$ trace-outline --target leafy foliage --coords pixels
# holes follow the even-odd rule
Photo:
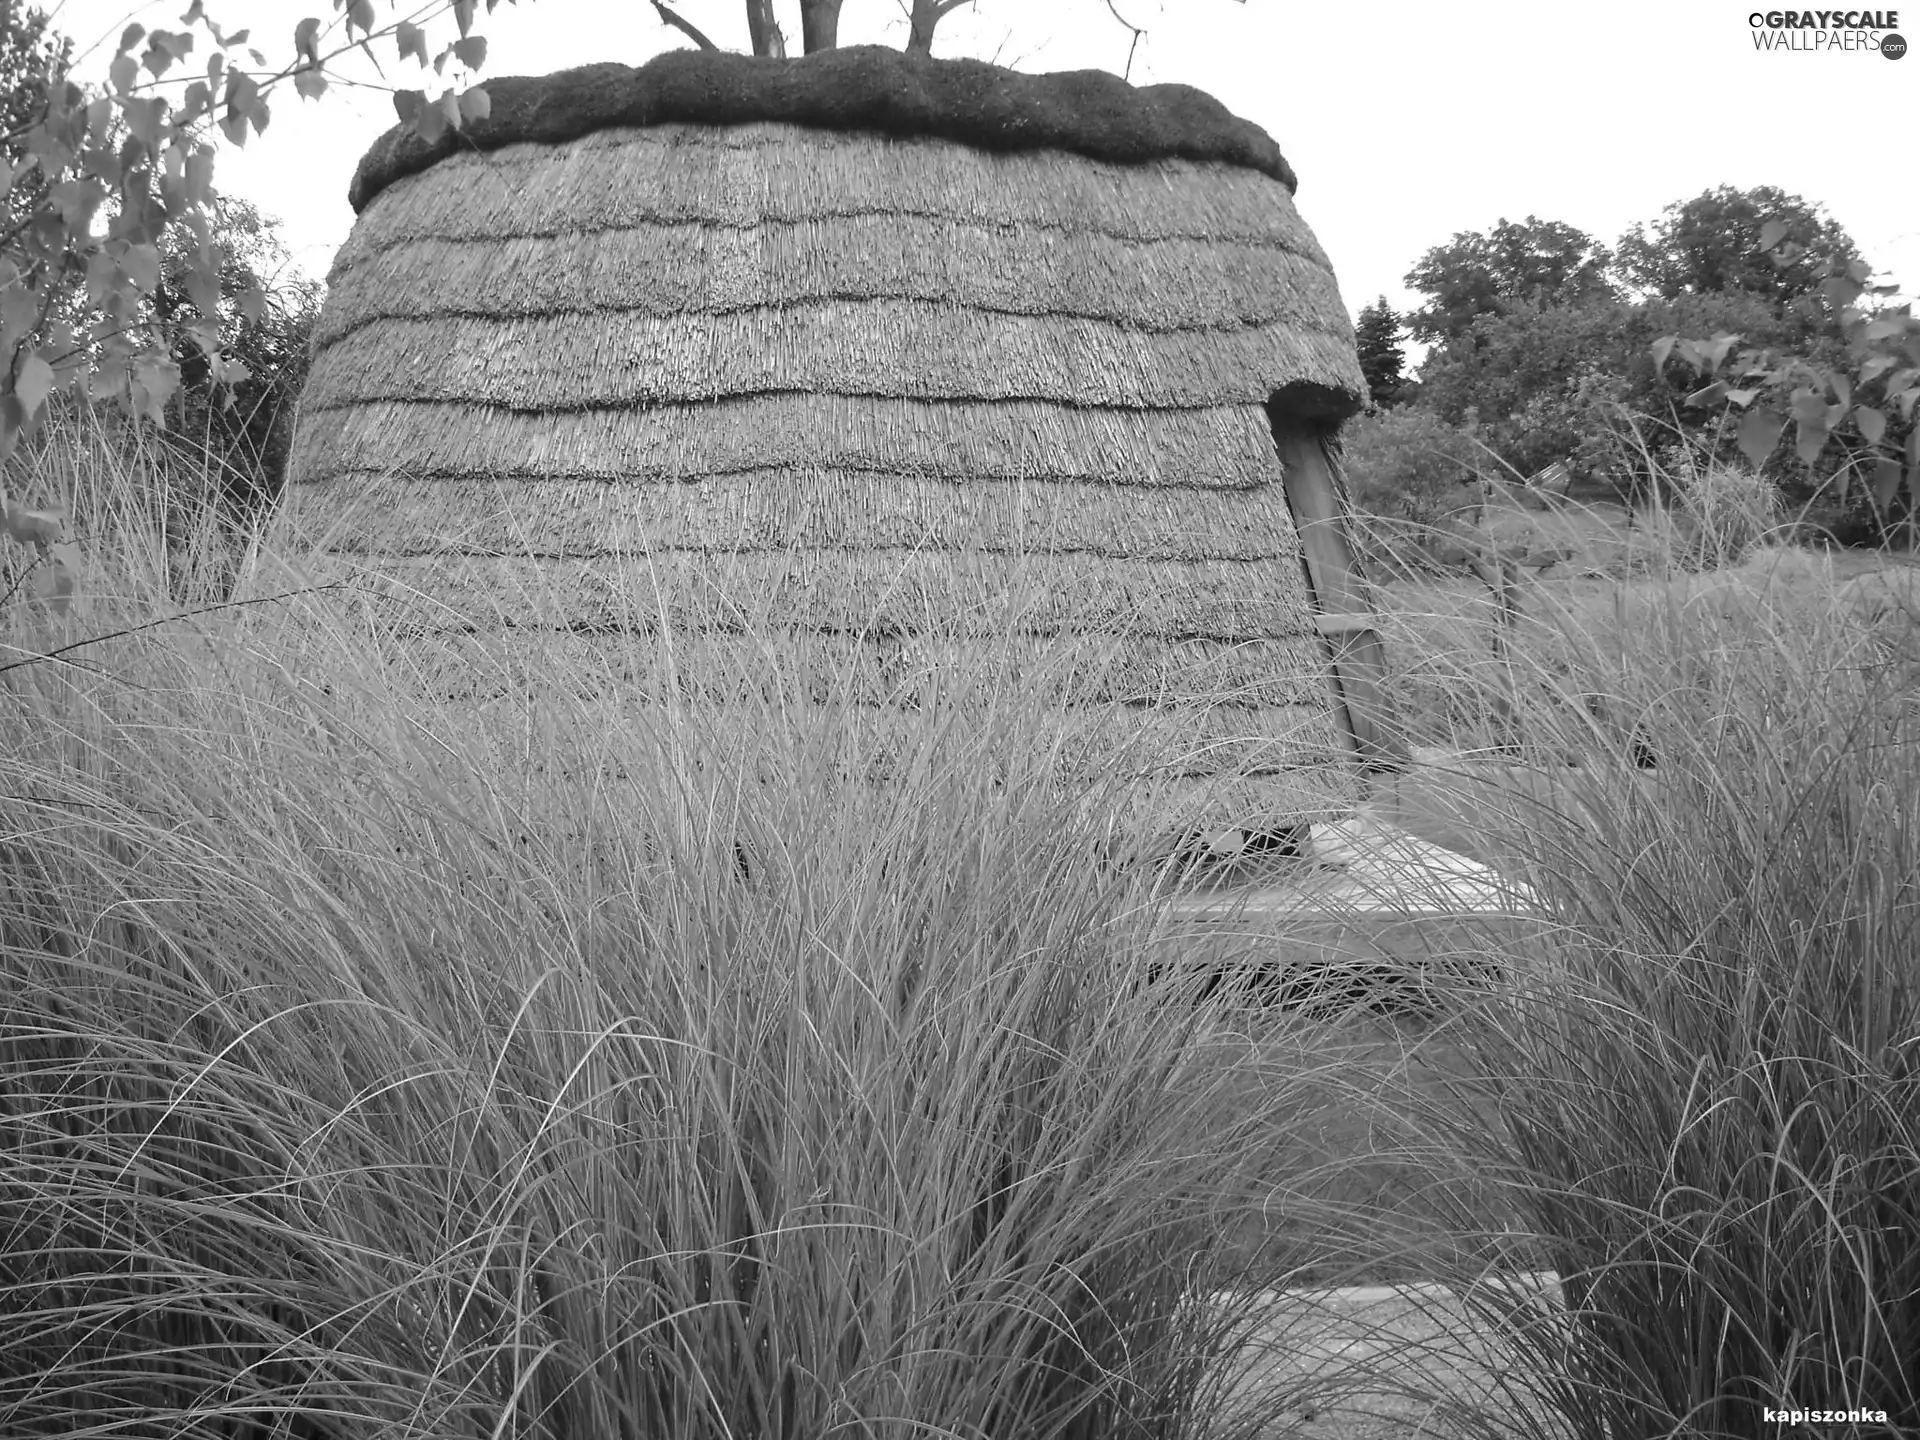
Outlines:
[[[1406,277],[1407,286],[1430,296],[1429,303],[1405,318],[1414,337],[1435,343],[1464,339],[1479,316],[1504,313],[1518,305],[1568,304],[1612,296],[1613,288],[1608,278],[1611,254],[1591,237],[1571,226],[1530,216],[1518,224],[1501,219],[1490,233],[1458,232],[1448,245],[1430,248]]]
[[[289,455],[294,408],[309,364],[309,338],[319,310],[320,286],[297,275],[271,221],[246,201],[221,196],[215,201],[213,226],[220,257],[220,353],[229,359],[225,379],[217,379],[205,353],[184,338],[175,341],[173,353],[182,381],[170,404],[171,435],[193,448],[220,479],[223,512],[229,523],[242,523],[279,495]],[[185,286],[192,272],[192,256],[179,244],[171,244],[163,256],[162,278],[153,295],[154,310],[164,318],[190,312]]]
[[[36,9],[22,9],[12,0],[0,0],[0,124],[4,124],[6,161],[13,179],[5,194],[4,214],[7,233],[29,220],[44,198],[48,180],[35,168],[21,172],[29,153],[24,139],[45,111],[50,89],[70,68],[73,42],[51,30],[48,16]]]
[[[1745,191],[1722,185],[1685,202],[1669,205],[1650,230],[1637,224],[1618,242],[1616,263],[1621,279],[1635,288],[1670,300],[1679,296],[1744,291],[1782,304],[1814,293],[1837,265],[1841,271],[1861,258],[1852,240],[1838,224],[1801,198],[1766,185]],[[1794,251],[1776,264],[1759,242],[1763,230],[1775,226]]]
[[[1774,460],[1781,440],[1792,430],[1794,454],[1811,475],[1827,465],[1826,482],[1841,500],[1858,496],[1881,525],[1897,517],[1912,527],[1920,478],[1920,434],[1913,421],[1920,398],[1920,323],[1908,306],[1872,311],[1861,304],[1869,294],[1894,294],[1894,285],[1868,286],[1872,272],[1863,260],[1833,258],[1819,288],[1844,345],[1815,355],[1750,343],[1738,332],[1720,332],[1710,342],[1667,333],[1651,346],[1655,364],[1662,369],[1676,358],[1705,383],[1686,397],[1689,406],[1719,408],[1723,428],[1733,428],[1739,450],[1756,469]],[[1783,221],[1764,226],[1759,243],[1786,270],[1806,258]]]
[[[44,422],[52,398],[65,393],[121,404],[129,414],[163,425],[184,377],[226,400],[251,377],[248,366],[224,350],[227,263],[220,243],[210,125],[236,146],[265,131],[271,119],[269,96],[285,82],[306,100],[325,93],[328,65],[350,49],[392,37],[400,53],[443,75],[449,59],[472,72],[484,61],[485,42],[471,34],[479,0],[458,0],[382,28],[372,0],[334,0],[334,20],[302,19],[294,28],[294,59],[276,69],[244,30],[225,32],[206,12],[204,0],[191,0],[176,32],[129,24],[118,38],[105,89],[89,91],[65,73],[71,43],[52,34],[41,16],[7,11],[0,48],[0,81],[7,85],[10,226],[0,238],[0,462]],[[421,91],[399,91],[394,99],[402,120],[421,129],[459,124],[487,113],[484,92],[448,90],[430,105]],[[461,37],[431,56],[418,20],[451,12]],[[237,298],[242,312],[264,313],[266,299],[256,288]],[[200,70],[196,46],[210,39],[202,77],[179,82]],[[54,582],[70,592],[72,575]]]
[[[1470,435],[1422,407],[1403,407],[1357,418],[1343,432],[1347,474],[1357,508],[1367,517],[1389,522],[1389,529],[1443,527],[1448,517],[1472,502],[1483,453]]]
[[[1482,438],[1502,463],[1523,476],[1564,460],[1584,479],[1610,474],[1630,488],[1652,477],[1643,451],[1650,445],[1715,444],[1711,420],[1680,403],[1694,387],[1659,371],[1649,349],[1657,337],[1677,330],[1738,329],[1782,347],[1805,347],[1818,343],[1818,309],[1796,304],[1780,315],[1760,296],[1737,292],[1634,302],[1605,298],[1573,305],[1521,306],[1479,318],[1461,343],[1443,346],[1430,356],[1420,375],[1420,403],[1454,425],[1476,418]],[[1623,431],[1621,416],[1634,415],[1654,428],[1652,436]]]

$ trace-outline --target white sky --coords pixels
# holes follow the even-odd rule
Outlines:
[[[1401,279],[1428,247],[1529,214],[1574,225],[1610,245],[1631,224],[1715,185],[1773,185],[1827,207],[1878,269],[1910,293],[1920,288],[1920,209],[1912,192],[1920,55],[1892,61],[1873,51],[1760,52],[1746,20],[1757,0],[1615,0],[1604,6],[1489,0],[1437,5],[1421,0],[1113,0],[1122,16],[1150,30],[1133,62],[1134,83],[1182,82],[1205,90],[1274,136],[1301,179],[1297,202],[1330,256],[1350,311],[1383,294],[1399,310],[1416,303]],[[345,193],[359,156],[395,119],[387,92],[335,87],[316,103],[277,93],[270,127],[239,152],[223,146],[215,182],[278,218],[301,266],[320,278],[354,221]],[[537,74],[605,59],[635,65],[688,41],[661,25],[645,0],[510,0],[475,26],[490,39],[487,75]],[[1027,72],[1126,67],[1129,37],[1101,0],[979,0],[942,22],[934,53],[996,60]],[[54,22],[80,45],[107,42],[79,67],[83,78],[101,77],[125,21],[176,30],[187,1],[64,0]],[[336,0],[204,0],[210,15],[228,32],[244,25],[276,67],[291,58],[293,25],[309,13],[331,21]],[[841,43],[905,43],[902,0],[844,0]],[[742,0],[682,0],[675,8],[725,47],[748,49]],[[396,62],[391,37],[374,52],[393,87],[424,88],[418,66]],[[799,51],[796,0],[774,0],[794,51]],[[359,57],[343,74],[378,87],[375,71]],[[1920,40],[1920,0],[1896,16]],[[429,32],[436,48],[454,33],[450,17]],[[382,25],[396,14],[392,0],[375,0]]]

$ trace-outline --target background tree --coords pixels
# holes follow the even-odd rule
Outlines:
[[[186,289],[193,258],[177,240],[163,247],[161,277],[153,296],[153,307],[164,329],[174,337],[171,353],[180,370],[180,384],[170,403],[168,433],[175,448],[188,454],[216,482],[223,520],[236,528],[257,519],[278,497],[284,482],[296,402],[307,375],[309,338],[319,310],[321,286],[298,275],[272,221],[246,200],[222,196],[214,202],[212,222],[220,260],[219,330],[211,347],[229,361],[224,379],[216,379],[205,348],[185,333],[175,317],[195,313]]]
[[[1404,370],[1405,358],[1400,338],[1401,320],[1381,295],[1374,304],[1362,309],[1355,329],[1360,366],[1369,388],[1373,403],[1377,408],[1390,408],[1401,399],[1405,386]]]
[[[1616,254],[1617,273],[1630,287],[1664,298],[1740,291],[1760,295],[1780,306],[1817,292],[1825,279],[1861,257],[1843,228],[1800,197],[1766,186],[1743,190],[1721,185],[1689,200],[1669,205],[1650,228],[1637,224],[1621,238]],[[1784,241],[1763,249],[1761,234],[1771,221],[1779,223]]]
[[[13,0],[0,0],[0,124],[4,124],[6,161],[11,172],[18,172],[29,153],[24,140],[46,112],[50,86],[63,81],[72,61],[72,40],[51,30],[49,18],[39,10],[23,8]],[[36,169],[18,177],[5,194],[4,211],[8,232],[29,216],[45,197],[47,179]]]
[[[1500,313],[1516,304],[1549,305],[1612,297],[1614,291],[1607,275],[1613,259],[1607,249],[1585,233],[1565,224],[1531,217],[1518,224],[1501,219],[1490,233],[1460,232],[1446,245],[1430,248],[1404,279],[1409,287],[1429,297],[1426,305],[1405,317],[1406,326],[1417,339],[1441,344],[1465,337],[1479,316]]]

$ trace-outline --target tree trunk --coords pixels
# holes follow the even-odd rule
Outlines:
[[[837,27],[842,0],[801,0],[801,17],[803,48],[804,55],[837,48]]]
[[[747,18],[754,55],[762,57],[785,58],[784,37],[773,15],[772,0],[747,0]]]
[[[972,0],[913,0],[910,15],[910,31],[906,52],[910,54],[930,55],[933,35],[938,23],[947,13]]]

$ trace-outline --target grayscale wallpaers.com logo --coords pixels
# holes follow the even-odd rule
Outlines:
[[[1750,13],[1748,21],[1756,50],[1778,51],[1878,51],[1884,58],[1897,60],[1905,55],[1908,43],[1897,31],[1900,13],[1896,10],[1778,10]]]

